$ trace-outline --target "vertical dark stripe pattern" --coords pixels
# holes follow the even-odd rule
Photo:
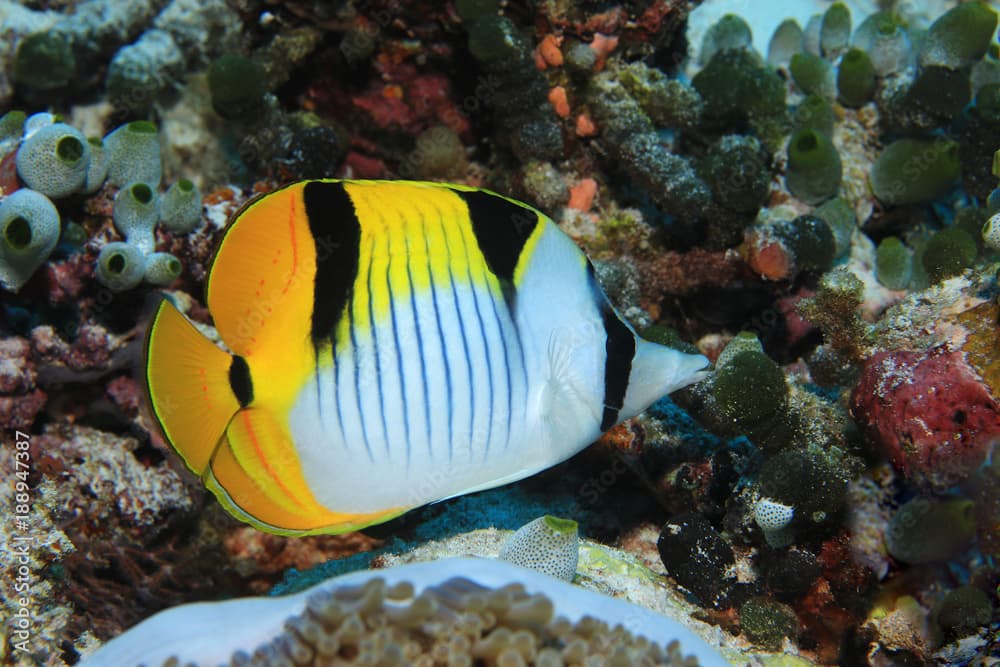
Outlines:
[[[588,278],[601,314],[606,334],[604,408],[600,430],[605,432],[617,423],[620,411],[623,406],[629,382],[632,362],[636,351],[635,337],[625,323],[618,317],[596,279],[593,266],[588,260]]]
[[[305,184],[303,194],[308,225],[315,244],[316,264],[311,333],[312,344],[317,348],[327,342],[334,343],[335,328],[350,299],[358,268],[358,258],[361,228],[352,202],[342,183],[313,181]]]
[[[455,192],[467,205],[474,233],[481,251],[491,272],[502,281],[511,282],[521,254],[525,244],[539,222],[538,214],[530,209],[513,203],[499,196],[481,191],[465,192],[456,190]],[[504,290],[507,297],[508,290]]]

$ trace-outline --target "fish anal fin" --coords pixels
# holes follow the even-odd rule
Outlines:
[[[169,300],[164,298],[151,320],[147,337],[144,375],[152,412],[166,439],[193,472],[200,475],[208,465],[211,456],[229,421],[240,406],[230,384],[228,376],[233,357],[208,340]]]
[[[271,412],[263,408],[245,408],[235,415],[213,460],[205,481],[226,508],[237,517],[263,530],[285,534],[341,533],[386,520],[401,513],[400,508],[389,508],[383,512],[371,514],[337,513],[319,504],[306,481],[294,446],[287,432]]]

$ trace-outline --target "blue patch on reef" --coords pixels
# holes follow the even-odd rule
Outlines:
[[[661,399],[652,405],[648,410],[649,415],[661,423],[666,431],[677,436],[677,440],[683,443],[684,447],[698,452],[699,458],[715,451],[726,444],[725,440],[709,432],[690,416],[688,412],[678,405],[668,396]]]
[[[509,530],[514,530],[543,515],[571,517],[584,517],[586,512],[577,501],[578,494],[571,492],[561,493],[552,489],[551,485],[534,485],[529,481],[456,498],[416,510],[418,524],[413,528],[409,539],[392,538],[380,549],[326,562],[301,572],[291,569],[286,572],[283,580],[270,591],[271,596],[297,592],[332,577],[370,568],[372,559],[383,554],[404,552],[433,540],[440,540],[486,527]],[[585,519],[580,527],[585,528]]]

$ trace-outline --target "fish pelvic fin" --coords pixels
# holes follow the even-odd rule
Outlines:
[[[241,401],[233,387],[243,392],[249,386],[237,386],[242,380],[238,359],[218,347],[195,327],[168,299],[162,299],[151,321],[147,332],[144,377],[151,411],[166,440],[195,474],[202,475],[234,414],[240,409]]]

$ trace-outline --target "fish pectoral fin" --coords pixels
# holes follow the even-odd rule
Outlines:
[[[578,424],[581,416],[592,417],[594,421],[599,422],[600,418],[592,399],[585,390],[586,385],[574,363],[574,353],[586,342],[579,340],[579,336],[567,330],[555,330],[550,336],[547,349],[547,372],[541,392],[540,413],[551,434],[556,434]]]
[[[207,338],[167,299],[163,299],[152,318],[147,335],[144,376],[152,412],[167,441],[194,473],[202,475],[217,445],[233,415],[240,406],[230,384],[229,373],[233,358]]]
[[[205,476],[205,483],[228,511],[238,518],[262,530],[278,534],[297,535],[320,533],[333,534],[346,532],[391,518],[403,512],[398,507],[372,514],[341,513],[329,510],[318,502],[303,474],[298,454],[289,433],[270,410],[258,407],[240,410],[233,418]]]

